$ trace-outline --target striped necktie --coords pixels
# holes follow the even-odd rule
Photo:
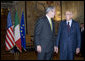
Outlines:
[[[68,33],[70,30],[70,26],[68,21]]]

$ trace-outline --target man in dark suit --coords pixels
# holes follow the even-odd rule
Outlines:
[[[47,7],[46,11],[46,15],[38,19],[38,20],[35,26],[34,37],[36,48],[36,49],[38,53],[38,60],[51,60],[52,58],[53,52],[55,47],[56,48],[55,46],[54,48],[55,42],[55,34],[54,23],[51,18],[54,18],[55,12],[55,7],[51,6],[50,6],[48,7]]]
[[[81,23],[80,27],[81,27],[80,31],[81,29],[81,53],[85,60],[85,45],[84,34],[84,23]]]
[[[70,11],[66,11],[66,15],[65,13],[66,17],[66,20],[60,22],[60,26],[58,31],[58,35],[56,40],[57,50],[56,48],[56,53],[58,53],[58,46],[60,46],[60,60],[73,60],[74,58],[74,54],[76,53],[77,55],[80,51],[81,38],[79,25],[78,22],[74,21],[72,18],[72,12]]]

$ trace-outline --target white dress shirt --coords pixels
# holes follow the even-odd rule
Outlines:
[[[66,21],[67,25],[69,21],[70,28],[72,24],[72,19],[68,21]]]

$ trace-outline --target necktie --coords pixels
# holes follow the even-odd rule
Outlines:
[[[68,33],[70,30],[70,26],[68,21]]]
[[[52,20],[50,18],[50,25],[52,31]]]

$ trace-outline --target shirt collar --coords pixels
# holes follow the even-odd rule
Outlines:
[[[70,21],[66,21],[68,25],[68,22],[72,23],[72,19],[68,20]]]
[[[50,17],[46,15],[46,16],[48,19],[49,20],[52,18],[48,18]]]

